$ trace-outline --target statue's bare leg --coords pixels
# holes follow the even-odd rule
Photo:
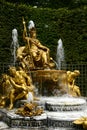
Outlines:
[[[14,92],[15,94],[15,90],[13,89],[10,94],[9,99],[10,97],[10,104],[8,109],[11,110],[13,108],[13,104],[15,99]]]
[[[15,100],[22,99],[25,95],[26,97],[27,92],[24,91],[20,93],[20,95],[19,93],[15,99]]]

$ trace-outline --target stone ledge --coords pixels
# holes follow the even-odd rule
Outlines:
[[[34,127],[38,128],[41,128],[46,127],[47,123],[47,116],[44,112],[43,114],[39,116],[29,117],[25,117],[15,114],[15,109],[11,110],[12,111],[8,111],[5,109],[0,109],[0,113],[1,113],[3,117],[3,122],[4,120],[5,124],[6,122],[9,127],[13,127],[14,129],[14,127],[21,128],[36,128]]]

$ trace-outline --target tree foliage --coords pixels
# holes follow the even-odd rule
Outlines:
[[[20,3],[24,4],[28,4],[32,6],[44,7],[47,8],[45,7],[56,9],[65,7],[72,8],[80,7],[84,5],[87,5],[87,0],[4,0],[12,3],[20,4]]]
[[[12,33],[12,29],[16,28],[18,31],[18,38],[20,46],[25,45],[22,38],[23,29],[22,18],[24,16],[26,22],[26,26],[28,26],[28,22],[29,20],[33,20],[35,23],[37,31],[37,37],[41,42],[41,43],[49,48],[50,48],[51,51],[50,52],[52,57],[55,59],[56,55],[57,43],[58,39],[60,39],[61,38],[63,42],[65,53],[66,62],[70,63],[75,62],[82,62],[82,61],[86,62],[87,60],[87,43],[86,45],[87,39],[87,6],[85,6],[82,8],[77,8],[70,10],[66,8],[53,9],[49,8],[34,8],[25,4],[14,4],[6,2],[0,2],[0,26],[0,62],[9,62],[11,58],[10,47],[12,40],[12,36],[11,38]]]

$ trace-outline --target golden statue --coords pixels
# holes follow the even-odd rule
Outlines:
[[[28,117],[40,115],[44,112],[42,108],[38,108],[37,105],[38,104],[32,103],[27,103],[25,104],[24,105],[24,106],[20,108],[18,108],[18,111],[17,109],[16,114],[18,114],[24,116],[30,116]]]
[[[67,75],[68,89],[68,93],[73,96],[76,97],[81,96],[80,90],[78,86],[75,85],[75,81],[76,77],[80,75],[80,74],[79,70],[74,70],[73,72],[69,71],[67,71]]]
[[[0,107],[3,107],[1,108],[5,107],[7,101],[9,96],[9,91],[10,91],[12,86],[11,85],[9,79],[9,75],[5,74],[2,74],[2,76],[0,84]]]
[[[10,104],[9,102],[9,109],[12,109],[14,106],[15,101],[19,100],[20,99],[27,99],[29,91],[30,92],[31,92],[34,98],[32,98],[36,100],[36,97],[34,97],[34,84],[33,86],[32,81],[30,77],[31,76],[29,76],[25,73],[26,72],[21,69],[23,68],[19,68],[19,70],[15,70],[17,69],[14,67],[10,67],[9,71],[9,75],[3,75],[3,76],[5,79],[5,81],[1,83],[1,85],[3,88],[3,92],[1,98],[0,106],[3,107],[5,106],[9,99]],[[7,91],[8,90],[10,91]]]
[[[19,47],[19,49],[17,51],[17,57],[20,62],[21,62],[22,66],[23,67],[27,66],[26,65],[31,67],[32,68],[37,69],[35,68],[40,68],[44,69],[47,68],[45,69],[50,68],[54,68],[55,64],[53,61],[53,60],[50,56],[50,52],[49,48],[46,48],[48,47],[42,45],[38,39],[36,37],[36,29],[33,21],[30,21],[29,24],[28,28],[29,30],[29,35],[28,37],[27,32],[24,19],[23,18],[23,23],[24,27],[23,36],[24,41],[27,42],[26,46],[24,47]]]
[[[82,117],[78,119],[77,119],[74,121],[72,122],[77,125],[82,125],[83,127],[83,129],[87,130],[87,117]]]

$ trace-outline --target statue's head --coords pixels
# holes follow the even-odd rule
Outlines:
[[[28,24],[28,26],[30,37],[36,38],[36,30],[34,22],[31,20],[30,20]]]
[[[37,29],[33,28],[29,30],[30,37],[35,38],[36,38],[36,30]]]
[[[9,68],[9,71],[12,76],[13,75],[16,73],[16,68],[12,66]]]
[[[8,75],[6,74],[2,74],[2,78],[4,79],[8,79]]]
[[[74,81],[76,77],[80,75],[80,71],[78,70],[74,70],[73,72],[71,71],[67,71],[67,76],[68,82],[73,82],[73,79]]]
[[[79,76],[80,75],[80,71],[78,70],[74,70],[74,72],[75,76]]]

